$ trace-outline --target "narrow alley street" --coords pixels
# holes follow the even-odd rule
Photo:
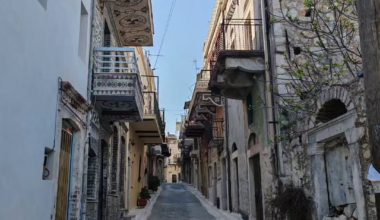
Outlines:
[[[195,219],[210,220],[215,219],[206,209],[196,197],[189,191],[186,188],[183,184],[163,184],[163,189],[160,194],[155,204],[154,204],[152,212],[148,219],[149,220],[168,220],[172,219],[181,220],[191,220]]]
[[[380,22],[380,0],[84,0],[0,0],[0,76],[0,120],[2,127],[0,134],[0,220],[380,220]]]

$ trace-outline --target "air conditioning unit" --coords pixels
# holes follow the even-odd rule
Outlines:
[[[151,154],[154,155],[161,155],[162,153],[161,154],[162,149],[161,151],[161,146],[157,145],[155,147],[154,145],[151,149]]]

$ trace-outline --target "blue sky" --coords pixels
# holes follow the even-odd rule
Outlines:
[[[184,102],[191,99],[192,92],[196,77],[195,64],[191,61],[196,59],[198,68],[202,68],[203,62],[203,46],[207,36],[209,27],[209,22],[212,16],[215,0],[177,0],[175,7],[161,51],[162,58],[160,56],[154,74],[160,77],[160,108],[166,108],[165,116],[166,122],[166,132],[175,133],[175,123],[181,119],[179,114],[183,114],[183,108]],[[165,28],[172,3],[172,0],[153,0],[153,12],[155,29],[154,46],[143,48],[151,52],[149,53],[157,56],[164,33]],[[157,57],[151,55],[152,69]]]

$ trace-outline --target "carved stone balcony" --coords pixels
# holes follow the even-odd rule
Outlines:
[[[99,108],[102,115],[110,121],[129,122],[135,122],[143,120],[143,104],[141,80],[134,48],[119,48],[103,47],[94,49],[94,63],[93,96],[94,103],[98,110]]]
[[[100,0],[105,3],[105,8],[111,20],[112,28],[117,31],[119,40],[123,43],[123,46],[153,46],[153,41],[154,27],[153,20],[152,5],[151,0]]]
[[[261,20],[243,19],[231,19],[229,20],[225,20],[221,25],[214,45],[212,53],[209,59],[210,66],[212,70],[209,85],[209,87],[213,93],[232,99],[236,99],[241,100],[246,98],[253,84],[255,75],[264,73],[265,69],[264,53],[263,48],[263,42],[262,25]]]
[[[200,122],[209,120],[213,118],[217,113],[218,108],[223,106],[223,102],[224,98],[218,95],[212,94],[208,87],[210,76],[211,70],[203,70],[197,75],[197,79],[192,98],[188,107],[189,111],[189,121],[196,121]]]

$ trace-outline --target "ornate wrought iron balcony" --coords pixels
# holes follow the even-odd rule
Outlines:
[[[209,145],[207,146],[212,147],[216,147],[218,148],[223,146],[224,140],[224,121],[221,117],[220,119],[213,119],[210,123],[209,121],[208,131],[208,135],[210,139]]]
[[[231,19],[223,21],[217,34],[217,37],[213,47],[213,50],[209,58],[210,69],[212,69],[209,87],[213,93],[222,95],[228,98],[235,99],[244,99],[249,92],[254,80],[253,78],[254,74],[259,74],[264,72],[265,70],[262,23],[261,19]]]
[[[109,121],[132,122],[142,121],[143,117],[143,108],[144,102],[142,96],[142,86],[135,51],[133,48],[123,48],[102,47],[94,49],[94,71],[93,87],[94,103],[101,111],[102,115],[108,117]]]
[[[151,0],[100,0],[105,3],[105,8],[110,17],[111,22],[113,29],[117,31],[119,40],[123,43],[123,46],[153,46],[153,39],[154,29],[153,20],[152,5]]]

